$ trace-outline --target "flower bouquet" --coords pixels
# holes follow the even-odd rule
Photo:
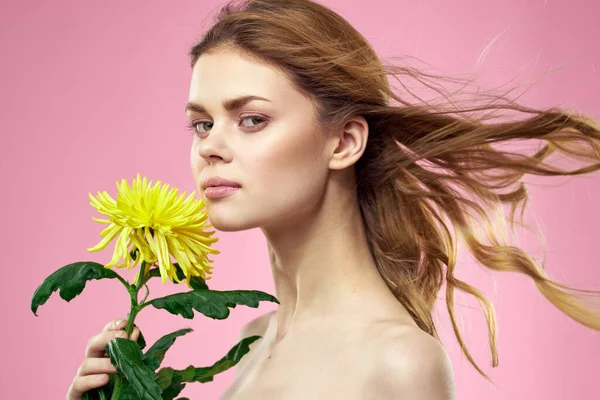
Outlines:
[[[210,245],[218,240],[211,237],[214,231],[204,231],[209,227],[203,201],[193,198],[194,192],[185,199],[185,192],[178,197],[178,191],[158,181],[154,186],[138,174],[129,187],[128,181],[117,182],[118,195],[116,201],[104,191],[95,197],[90,193],[91,205],[109,219],[92,218],[97,222],[109,225],[100,234],[103,238],[97,245],[86,250],[93,252],[102,250],[118,235],[112,259],[107,265],[89,261],[76,262],[62,267],[46,278],[33,294],[30,308],[36,317],[37,309],[46,302],[53,292],[58,291],[61,298],[68,302],[81,293],[89,280],[100,279],[117,279],[129,293],[131,303],[126,330],[128,337],[132,333],[136,316],[148,306],[164,310],[187,319],[193,319],[195,311],[214,319],[226,319],[230,313],[229,309],[241,305],[257,308],[261,300],[279,303],[275,297],[264,292],[251,290],[218,291],[209,289],[206,283],[212,270],[208,254],[219,254]],[[166,352],[174,343],[177,338],[193,331],[187,327],[163,336],[144,352],[146,345],[144,337],[140,334],[136,342],[118,337],[107,343],[105,351],[118,372],[109,376],[109,383],[101,388],[86,392],[83,399],[125,399],[174,400],[189,382],[210,382],[215,375],[235,366],[249,350],[249,345],[262,336],[253,336],[242,339],[222,358],[209,367],[189,366],[182,370],[165,367],[160,368]],[[160,276],[162,283],[186,283],[188,291],[149,300],[149,280]],[[111,268],[113,267],[131,269],[140,266],[131,284]],[[142,300],[138,301],[138,294],[143,286],[146,292]],[[172,263],[171,256],[177,261]]]

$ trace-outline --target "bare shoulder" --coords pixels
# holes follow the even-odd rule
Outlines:
[[[455,400],[454,380],[451,362],[447,353],[439,341],[417,327],[409,326],[395,326],[385,331],[382,340],[378,341],[374,352],[375,356],[373,374],[368,380],[366,389],[373,394],[375,398],[388,399],[404,398],[414,400]]]
[[[271,311],[257,317],[253,319],[244,325],[240,331],[238,339],[239,340],[249,336],[259,335],[262,336],[265,332],[271,318],[277,311]]]
[[[251,320],[243,326],[238,335],[238,342],[247,337],[256,335],[260,336],[264,336],[266,330],[269,324],[271,317],[277,312],[275,311],[268,312]],[[236,377],[241,375],[241,372],[243,368],[249,361],[252,355],[252,351],[263,339],[258,339],[249,345],[250,353],[245,354],[236,365],[235,372]]]

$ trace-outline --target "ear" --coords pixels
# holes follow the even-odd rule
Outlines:
[[[366,148],[369,131],[368,123],[363,116],[354,116],[347,120],[342,127],[331,136],[332,144],[335,149],[330,159],[329,168],[335,170],[341,170],[353,165],[358,161],[363,154]]]

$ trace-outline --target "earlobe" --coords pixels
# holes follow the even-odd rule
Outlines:
[[[344,169],[354,164],[360,159],[366,148],[368,138],[369,130],[368,124],[364,117],[360,116],[354,116],[346,122],[334,136],[337,143],[336,147],[330,161],[330,169],[339,170]]]

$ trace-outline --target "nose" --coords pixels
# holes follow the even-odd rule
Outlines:
[[[209,164],[221,161],[226,162],[231,162],[231,151],[228,146],[224,137],[226,132],[221,130],[220,132],[213,128],[208,135],[208,136],[200,140],[198,144],[198,155],[202,158]]]

